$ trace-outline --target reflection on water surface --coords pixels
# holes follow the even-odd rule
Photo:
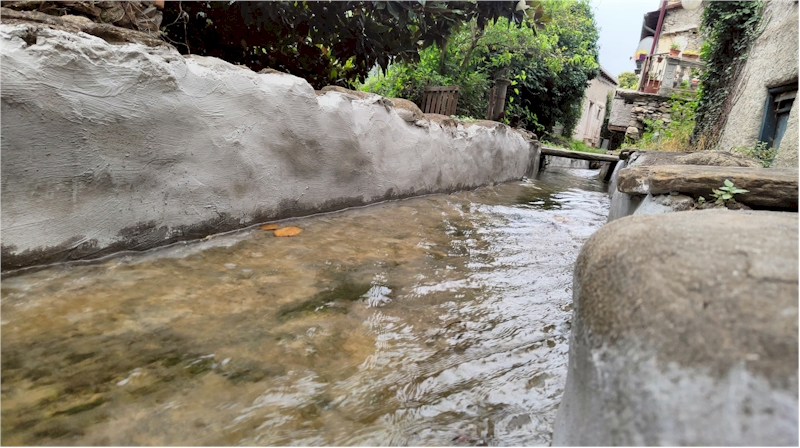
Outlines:
[[[511,183],[461,193],[404,200],[288,222],[305,230],[295,238],[274,238],[271,231],[249,230],[137,255],[114,258],[98,264],[62,266],[6,278],[2,283],[2,444],[209,445],[521,445],[548,444],[565,380],[571,303],[572,265],[583,242],[606,221],[608,200],[594,170],[551,169],[538,180]]]

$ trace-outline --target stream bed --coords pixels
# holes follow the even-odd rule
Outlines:
[[[63,265],[5,277],[2,282],[2,444],[16,445],[548,445],[566,377],[572,296],[572,266],[584,241],[607,220],[609,201],[596,170],[549,168],[537,178],[447,195],[426,196],[282,222],[304,230],[292,238],[278,238],[258,227],[140,254],[117,256],[98,263]]]

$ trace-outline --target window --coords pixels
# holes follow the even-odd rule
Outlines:
[[[782,139],[787,127],[789,115],[795,99],[797,91],[797,82],[792,84],[769,89],[765,106],[765,110],[760,134],[758,141],[767,142],[770,147],[779,148]]]

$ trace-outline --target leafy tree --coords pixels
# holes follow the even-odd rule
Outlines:
[[[549,19],[542,27],[526,22],[523,26],[515,27],[503,18],[481,29],[474,21],[459,27],[450,37],[446,46],[431,47],[420,53],[420,61],[412,63],[399,62],[390,66],[386,74],[374,73],[364,84],[363,89],[389,96],[401,96],[419,103],[425,85],[457,85],[461,87],[456,114],[480,118],[486,115],[488,92],[496,78],[511,79],[504,118],[509,124],[523,126],[538,133],[558,123],[565,124],[565,131],[571,132],[580,117],[583,96],[588,81],[598,75],[597,44],[598,32],[587,0],[565,2],[558,1],[541,2],[542,16]]]
[[[453,30],[472,19],[480,29],[501,16],[519,24],[527,11],[517,10],[517,1],[492,2],[422,1],[415,2],[404,1],[292,2],[166,2],[162,29],[168,38],[181,52],[218,57],[229,62],[246,65],[254,70],[273,68],[303,77],[318,89],[329,84],[347,85],[363,79],[371,68],[377,65],[385,69],[394,60],[413,62],[418,60],[420,50],[435,45],[444,46]]]
[[[619,74],[618,79],[619,83],[619,87],[625,89],[636,89],[638,85],[638,80],[639,82],[637,75],[633,72],[627,71]]]

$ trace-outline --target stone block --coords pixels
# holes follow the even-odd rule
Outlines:
[[[798,214],[760,211],[706,210],[655,215],[630,216],[615,221],[598,230],[583,246],[574,271],[574,307],[567,382],[556,420],[553,445],[604,446],[617,445],[686,446],[698,445],[797,446],[798,440]]]

